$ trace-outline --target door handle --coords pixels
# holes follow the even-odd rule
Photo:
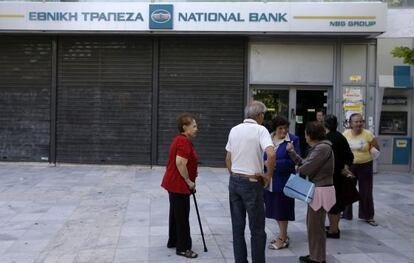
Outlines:
[[[296,115],[295,113],[295,109],[293,108],[291,108],[291,119],[295,119]]]

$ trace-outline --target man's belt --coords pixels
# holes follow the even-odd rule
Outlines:
[[[247,179],[251,182],[257,182],[260,180],[254,175],[249,175],[237,173],[232,172],[231,175],[233,176]]]

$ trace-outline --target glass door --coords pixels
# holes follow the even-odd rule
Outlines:
[[[263,125],[270,131],[272,131],[272,127],[271,123],[274,116],[279,115],[289,118],[289,89],[253,89],[253,99],[260,101],[264,103],[268,109],[268,111],[265,116],[265,119]]]
[[[264,126],[268,128],[270,132],[273,130],[272,123],[272,118],[277,115],[285,116],[290,122],[289,132],[295,134],[300,137],[301,150],[302,156],[305,156],[308,148],[305,138],[304,133],[307,122],[316,120],[316,114],[319,108],[325,112],[329,112],[328,107],[328,88],[312,87],[280,87],[256,86],[251,89],[253,99],[261,101],[267,106],[268,112],[265,117]]]
[[[325,113],[327,112],[327,90],[310,90],[296,90],[296,107],[294,111],[295,113],[295,133],[300,139],[301,155],[306,157],[308,147],[305,138],[305,131],[306,123],[312,121],[316,121],[316,116],[317,112],[321,110]]]

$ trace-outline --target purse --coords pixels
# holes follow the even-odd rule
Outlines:
[[[340,173],[341,173],[342,176],[349,178],[354,178],[355,176],[349,168],[348,164],[347,166],[346,164],[343,169],[342,169]]]
[[[287,196],[293,198],[309,203],[313,200],[313,198],[315,187],[314,183],[313,183],[308,180],[301,177],[297,174],[291,174],[283,189],[283,193]]]
[[[339,180],[339,187],[334,189],[337,193],[337,203],[339,203],[344,206],[351,205],[351,204],[360,200],[360,195],[356,187],[356,181],[354,178],[344,177],[340,177]]]
[[[380,155],[380,151],[372,145],[370,145],[370,150],[369,148],[370,154],[371,156],[373,160],[374,160],[378,159]]]

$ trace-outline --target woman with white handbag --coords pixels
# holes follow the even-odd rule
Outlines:
[[[354,161],[350,171],[355,175],[359,185],[359,191],[361,198],[359,204],[359,218],[363,220],[372,226],[377,226],[374,216],[373,187],[373,159],[378,158],[380,148],[373,134],[368,130],[364,128],[364,121],[362,115],[359,113],[352,113],[349,120],[350,129],[346,130],[343,134],[347,140],[354,156]],[[345,209],[343,214],[343,218],[350,220],[352,219],[352,204]]]

